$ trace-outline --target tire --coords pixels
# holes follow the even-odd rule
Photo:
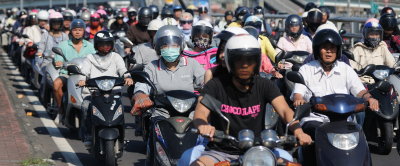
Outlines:
[[[114,149],[115,144],[114,140],[104,140],[104,160],[105,166],[116,166],[116,162],[115,147]]]
[[[393,123],[389,121],[390,122],[381,122],[379,125],[380,130],[381,132],[381,136],[378,140],[378,153],[380,154],[387,155],[391,152],[393,143]]]

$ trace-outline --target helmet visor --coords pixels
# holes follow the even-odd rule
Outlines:
[[[182,42],[182,39],[178,37],[174,36],[163,36],[165,37],[160,37],[162,38],[157,39],[156,44],[156,48],[160,48],[158,49],[169,47],[180,47]]]

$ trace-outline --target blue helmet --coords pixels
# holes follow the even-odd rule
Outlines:
[[[81,19],[74,19],[71,24],[70,26],[70,30],[72,30],[76,28],[81,28],[85,29],[86,27],[86,26],[85,22]]]
[[[364,25],[363,29],[362,34],[363,32],[364,43],[366,46],[374,48],[377,47],[382,40],[383,36],[383,29],[381,25],[377,22],[368,22]],[[369,35],[371,33],[375,33],[379,34],[379,38],[370,38]]]

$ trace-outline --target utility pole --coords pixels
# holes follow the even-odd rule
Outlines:
[[[23,4],[24,0],[20,0],[20,10],[24,9],[23,8]]]
[[[66,0],[66,9],[68,9],[69,5],[69,0]]]
[[[350,7],[351,0],[348,0],[347,3],[347,11],[348,11],[347,15],[350,17],[351,16],[351,12]]]
[[[49,0],[49,7],[51,10],[52,6],[52,0]]]

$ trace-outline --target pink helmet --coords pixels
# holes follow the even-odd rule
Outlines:
[[[103,5],[99,5],[101,6],[98,6],[99,11],[100,10],[104,10],[104,6]]]
[[[128,9],[126,8],[121,8],[121,12],[128,12]]]
[[[106,11],[102,9],[100,9],[95,12],[98,13],[100,15],[107,15]]]
[[[62,19],[63,17],[61,13],[57,12],[52,12],[51,14],[50,12],[49,19]]]
[[[91,20],[92,18],[99,19],[100,19],[100,15],[97,13],[95,13],[90,16]]]
[[[366,20],[365,24],[369,22],[372,22],[379,23],[379,20],[375,18],[370,18]]]
[[[36,9],[33,9],[32,8],[31,13],[37,13],[40,12]]]

